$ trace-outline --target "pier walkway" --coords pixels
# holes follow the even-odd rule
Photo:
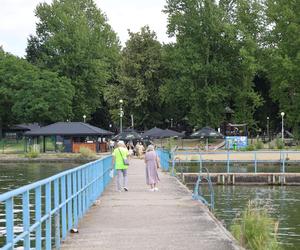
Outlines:
[[[145,184],[145,168],[143,160],[133,159],[129,168],[129,192],[122,192],[120,193],[115,191],[115,182],[112,182],[79,223],[78,229],[79,233],[69,234],[67,238],[60,248],[64,250],[95,249],[131,249],[129,250],[158,249],[164,250],[171,249],[199,249],[214,250],[240,249],[235,241],[230,234],[210,213],[206,207],[197,201],[193,201],[190,193],[187,188],[180,183],[176,178],[172,177],[167,173],[160,172],[160,177],[161,181],[158,192],[150,192]]]

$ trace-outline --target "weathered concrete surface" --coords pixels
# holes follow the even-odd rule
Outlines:
[[[66,250],[87,249],[135,249],[139,250],[148,249],[197,249],[216,250],[239,249],[232,237],[210,214],[206,207],[191,199],[191,193],[174,178],[165,173],[160,173],[161,182],[159,186],[159,192],[149,192],[148,188],[145,184],[144,164],[142,160],[133,159],[129,171],[129,192],[124,192],[120,193],[115,191],[115,183],[111,183],[108,188],[79,224],[79,233],[70,235],[61,247]]]

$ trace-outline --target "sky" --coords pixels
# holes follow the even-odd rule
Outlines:
[[[161,42],[167,43],[172,40],[166,35],[167,17],[162,11],[166,0],[94,0],[99,8],[105,13],[108,19],[108,23],[112,26],[113,30],[117,33],[123,46],[128,38],[128,29],[133,32],[138,32],[142,26],[149,25],[150,29],[156,32],[158,40]],[[51,3],[51,0],[0,0],[0,46],[2,46],[5,51],[21,57],[25,56],[25,49],[27,45],[27,40],[30,34],[35,34],[35,32],[37,19],[34,14],[34,11],[38,3],[43,2]]]

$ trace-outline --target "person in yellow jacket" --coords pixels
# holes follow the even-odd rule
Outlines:
[[[127,170],[129,165],[124,163],[125,158],[128,162],[129,153],[128,149],[126,147],[124,142],[122,141],[118,141],[117,146],[114,150],[112,154],[113,158],[112,164],[115,169],[116,169],[117,173],[117,177],[116,184],[118,193],[119,192],[123,191],[128,191],[128,186],[127,188],[128,181]]]

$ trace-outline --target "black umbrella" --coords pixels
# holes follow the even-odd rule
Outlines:
[[[134,140],[138,140],[142,139],[141,135],[134,131],[125,131],[117,135],[112,138],[114,140],[122,140],[127,141]]]
[[[208,150],[208,138],[221,138],[225,137],[223,135],[212,128],[208,127],[203,127],[203,128],[191,134],[190,137],[195,138],[206,138],[206,144]]]
[[[161,133],[163,132],[161,131],[165,131],[159,128],[155,127],[153,128],[149,130],[148,130],[141,135],[144,137],[155,138],[159,138]]]
[[[183,134],[176,131],[171,130],[167,129],[164,129],[166,130],[162,130],[159,134],[158,132],[158,136],[159,138],[174,137],[182,137],[183,135]]]
[[[191,134],[190,137],[197,138],[223,138],[223,135],[212,128],[208,127],[205,127]]]

